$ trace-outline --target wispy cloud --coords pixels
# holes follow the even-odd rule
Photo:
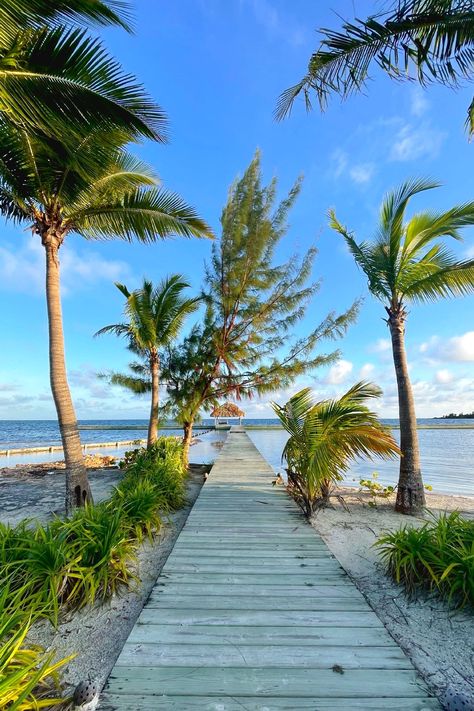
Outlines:
[[[325,382],[332,385],[340,384],[346,381],[353,369],[353,365],[351,361],[341,360],[331,367],[328,374],[325,379]]]
[[[286,13],[284,14],[269,0],[240,0],[242,6],[246,6],[250,8],[258,24],[262,26],[268,35],[294,47],[299,47],[305,43],[307,30]]]
[[[430,105],[423,90],[419,87],[417,87],[412,90],[411,99],[410,110],[413,115],[417,117],[420,117],[425,114],[428,110]]]
[[[44,292],[45,268],[44,250],[38,239],[29,237],[18,249],[0,247],[0,289],[17,292],[32,294],[40,294]],[[103,259],[98,253],[87,249],[79,253],[66,243],[62,248],[60,254],[62,291],[64,295],[77,291],[102,281],[111,282],[129,277],[129,268],[125,262]]]
[[[429,123],[425,122],[417,127],[411,124],[405,123],[399,129],[392,144],[389,156],[392,161],[406,162],[418,159],[422,157],[436,157],[440,150],[446,134],[434,128]]]
[[[352,162],[346,152],[338,148],[330,154],[330,172],[332,176],[336,180],[344,176],[348,178],[357,184],[362,185],[370,182],[375,172],[375,165],[371,162]]]
[[[366,184],[370,182],[374,174],[375,168],[374,163],[362,163],[354,165],[350,170],[349,174],[351,178],[355,183],[360,184]]]
[[[474,331],[469,331],[463,334],[446,339],[434,336],[427,341],[421,344],[420,351],[425,357],[433,362],[443,361],[458,362],[474,362]]]

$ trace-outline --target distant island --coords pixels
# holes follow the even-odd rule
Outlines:
[[[438,417],[434,417],[433,419],[474,419],[474,411],[470,413],[462,413],[458,414],[452,413]]]

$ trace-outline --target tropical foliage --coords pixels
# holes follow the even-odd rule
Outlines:
[[[72,150],[54,141],[38,140],[23,131],[17,131],[6,125],[0,126],[0,212],[15,222],[31,225],[46,251],[46,289],[49,323],[51,384],[58,415],[67,468],[66,509],[82,505],[91,498],[74,410],[66,375],[60,294],[59,250],[69,234],[76,233],[88,239],[120,238],[129,241],[135,238],[143,242],[151,242],[172,234],[187,236],[209,236],[209,228],[181,198],[158,186],[153,171],[119,145],[114,149],[102,142],[103,130],[94,131]]]
[[[161,281],[155,288],[150,281],[145,279],[141,288],[131,292],[124,285],[116,283],[117,287],[126,298],[125,314],[128,319],[127,323],[113,324],[100,329],[96,335],[111,333],[126,339],[130,350],[145,360],[145,365],[140,363],[140,370],[145,366],[151,378],[144,383],[142,373],[135,372],[131,375],[115,373],[109,378],[113,384],[119,384],[135,393],[151,390],[151,407],[148,431],[148,447],[152,446],[157,438],[159,403],[160,371],[160,351],[170,345],[177,337],[187,316],[196,310],[199,302],[198,298],[186,298],[181,294],[190,286],[181,275],[173,275]]]
[[[17,612],[50,618],[54,623],[58,621],[62,607],[75,609],[108,598],[136,579],[131,569],[138,544],[146,536],[151,537],[162,528],[162,516],[182,506],[185,499],[185,473],[182,466],[182,444],[171,438],[160,438],[151,450],[138,451],[111,499],[97,505],[89,504],[66,519],[55,518],[49,524],[32,526],[28,520],[14,527],[0,525],[0,576],[9,593]]]
[[[397,583],[401,583],[410,595],[422,590],[435,593],[445,599],[454,606],[461,607],[467,604],[474,605],[474,522],[463,517],[457,512],[449,514],[445,513],[427,522],[418,528],[407,526],[395,531],[386,533],[380,537],[376,544],[380,550],[381,557],[389,573]]]
[[[288,488],[307,517],[311,517],[317,508],[326,505],[334,485],[341,480],[355,457],[362,456],[370,458],[377,456],[387,459],[400,451],[388,428],[382,425],[377,416],[366,404],[368,400],[380,397],[382,391],[372,383],[359,382],[337,399],[314,402],[311,389],[306,388],[297,393],[283,406],[272,403],[273,410],[290,436],[282,453],[287,464]]]
[[[407,303],[424,303],[451,296],[458,296],[474,292],[474,259],[460,261],[443,243],[443,238],[450,237],[460,241],[462,227],[474,224],[474,202],[458,205],[446,211],[426,211],[417,213],[407,221],[406,213],[411,197],[438,186],[435,182],[424,180],[410,180],[388,194],[382,203],[378,227],[372,240],[357,242],[352,233],[339,222],[334,212],[330,213],[331,226],[343,237],[357,264],[367,277],[369,291],[384,304],[391,336],[394,362],[397,381],[399,404],[401,458],[396,507],[399,512],[415,514],[426,504],[421,473],[414,398],[410,381],[404,343]]]
[[[366,20],[356,19],[353,23],[345,21],[340,30],[322,29],[320,46],[310,59],[307,73],[300,82],[286,90],[280,97],[276,112],[277,117],[281,119],[288,115],[297,96],[303,95],[307,110],[312,109],[312,94],[316,94],[320,107],[324,108],[331,93],[337,93],[344,98],[365,88],[370,78],[370,70],[373,64],[396,80],[415,79],[423,86],[435,82],[456,88],[461,82],[473,79],[474,54],[474,10],[471,2],[463,0],[402,0],[390,4],[389,9],[370,16]],[[468,125],[470,132],[474,132],[474,100],[468,109]]]
[[[0,9],[0,115],[3,120],[34,133],[38,137],[39,133],[50,137],[61,136],[62,142],[72,145],[99,125],[123,132],[124,136],[132,138],[146,137],[161,141],[166,140],[166,118],[163,111],[148,95],[132,75],[125,73],[117,62],[109,56],[99,40],[90,38],[84,29],[68,26],[60,26],[60,22],[93,22],[101,24],[119,24],[128,27],[129,14],[126,3],[87,0],[5,0]],[[104,132],[103,141],[108,141],[109,134]]]
[[[283,263],[276,263],[275,256],[280,242],[288,230],[287,219],[302,186],[299,179],[281,203],[276,204],[277,181],[273,180],[267,185],[263,185],[258,152],[242,177],[233,184],[221,217],[221,237],[213,243],[210,263],[207,267],[203,295],[206,311],[204,318],[182,342],[165,352],[162,365],[171,411],[183,423],[186,457],[194,422],[201,407],[211,409],[221,397],[232,394],[235,398],[252,397],[255,393],[263,394],[288,385],[298,376],[334,360],[339,353],[318,354],[314,353],[322,340],[339,338],[355,318],[356,305],[341,315],[330,313],[305,337],[294,339],[294,326],[305,316],[309,304],[320,286],[309,279],[316,252],[313,247],[300,259],[295,256]]]

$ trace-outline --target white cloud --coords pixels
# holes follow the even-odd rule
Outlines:
[[[420,351],[425,357],[435,362],[439,361],[462,362],[474,362],[474,331],[469,331],[461,335],[452,337],[447,339],[443,339],[438,336],[434,336],[427,341],[421,344]]]
[[[9,249],[5,247],[0,247],[0,289],[31,294],[44,294],[45,268],[45,261],[44,250],[38,239],[29,237],[18,249]],[[129,274],[129,269],[126,263],[119,261],[103,259],[100,255],[90,250],[85,250],[79,253],[66,243],[60,250],[61,278],[62,293],[67,294],[78,290],[101,281],[112,282],[126,278]]]
[[[425,94],[420,87],[416,87],[412,92],[411,96],[411,100],[410,111],[414,116],[419,117],[426,113],[430,105],[427,99]]]
[[[372,363],[365,363],[361,368],[359,372],[359,379],[364,380],[365,380],[369,379],[372,375],[374,371],[375,367]]]
[[[325,382],[329,384],[340,384],[346,381],[353,369],[353,364],[349,361],[345,360],[341,360],[331,367],[327,376]]]
[[[330,156],[331,172],[334,178],[338,178],[345,173],[348,165],[348,155],[343,151],[339,148],[338,148],[332,152]]]
[[[438,130],[433,128],[426,122],[416,127],[410,124],[403,124],[397,133],[394,141],[391,147],[390,156],[390,160],[404,162],[418,159],[422,157],[435,157],[438,153],[445,138],[445,134]]]
[[[435,377],[435,382],[439,384],[448,384],[453,382],[454,378],[453,374],[447,369],[441,369],[436,372]]]
[[[390,339],[379,338],[374,344],[372,344],[369,348],[370,351],[377,353],[384,353],[388,352],[391,348],[391,343]]]
[[[370,163],[364,163],[355,165],[350,169],[349,174],[351,178],[355,183],[360,184],[364,184],[369,183],[373,176],[375,168],[374,164]]]

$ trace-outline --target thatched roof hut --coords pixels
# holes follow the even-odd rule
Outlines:
[[[218,424],[228,424],[226,423],[218,423],[218,419],[239,419],[239,424],[245,415],[245,413],[238,406],[233,403],[227,402],[223,404],[216,406],[210,414],[215,420],[215,425],[217,428]]]

